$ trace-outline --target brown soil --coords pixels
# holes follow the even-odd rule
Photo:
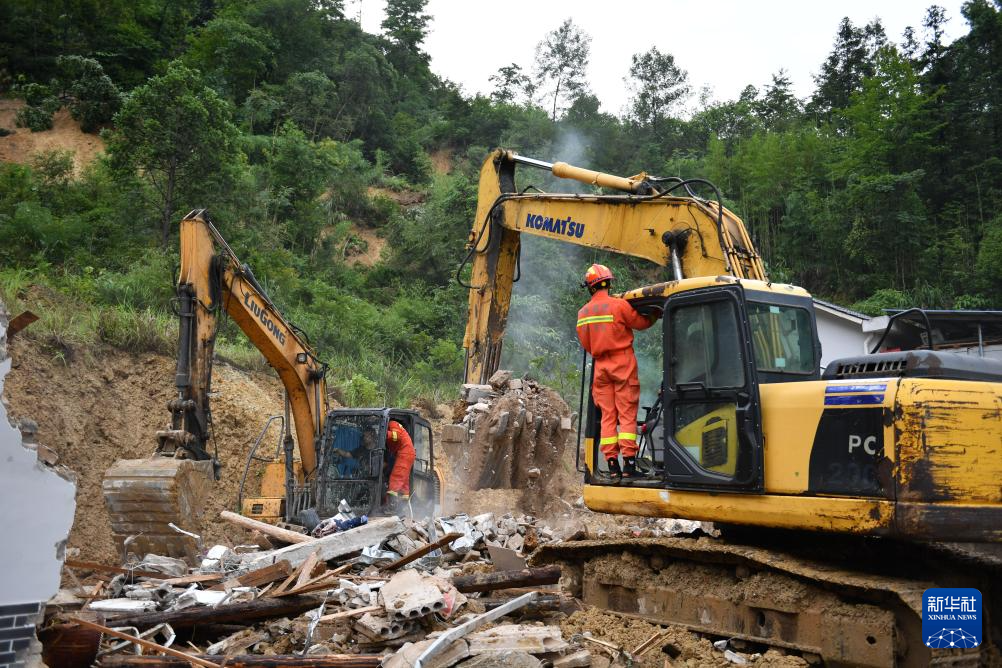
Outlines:
[[[679,627],[663,626],[593,608],[588,608],[573,614],[561,624],[563,638],[568,639],[577,634],[589,633],[595,638],[613,643],[627,652],[632,652],[657,633],[665,633],[661,646],[672,644],[681,654],[671,662],[671,666],[718,666],[722,668],[735,665],[726,660],[722,652],[714,648],[710,640]],[[755,660],[749,658],[749,665],[772,668],[793,668],[809,665],[801,657],[785,655],[774,648]],[[660,668],[665,665],[665,655],[660,651],[661,647],[655,647],[642,657],[637,665],[647,668]],[[597,644],[584,641],[584,645],[595,655],[602,655],[604,650]]]
[[[383,197],[392,200],[401,206],[406,207],[422,204],[426,198],[426,194],[417,191],[405,190],[398,191],[386,188],[370,186],[367,191],[370,198]]]
[[[23,100],[0,99],[0,126],[14,133],[0,138],[0,162],[30,163],[35,155],[42,152],[57,150],[68,150],[73,154],[75,175],[79,176],[82,172],[105,148],[104,141],[96,134],[88,134],[81,131],[77,122],[71,118],[68,109],[62,108],[54,114],[52,129],[40,132],[32,132],[25,128],[16,128],[15,123],[15,115],[25,104]]]
[[[430,154],[433,171],[437,174],[448,174],[452,169],[453,155],[451,150],[445,149],[440,149]]]
[[[349,250],[347,259],[356,266],[372,267],[380,261],[383,250],[387,244],[387,240],[378,236],[373,230],[366,229],[355,225],[350,228],[351,234],[365,242],[366,247],[364,251],[353,253]]]
[[[167,401],[173,396],[174,359],[162,355],[128,353],[110,349],[73,357],[66,365],[37,342],[20,337],[11,344],[12,369],[6,380],[5,395],[10,402],[12,419],[30,418],[38,423],[38,441],[58,453],[61,462],[77,474],[77,504],[68,547],[80,549],[80,558],[116,564],[120,559],[115,550],[101,490],[102,475],[115,459],[150,457],[155,448],[155,431],[164,427],[168,420]],[[206,509],[203,534],[207,545],[227,541],[226,536],[240,536],[231,526],[217,519],[220,510],[235,507],[239,483],[248,449],[268,416],[282,411],[281,387],[277,378],[266,374],[247,374],[217,361],[214,374],[214,429],[224,470]]]

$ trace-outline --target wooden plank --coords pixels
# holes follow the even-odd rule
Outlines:
[[[384,606],[376,605],[374,606],[368,606],[334,613],[320,617],[319,622],[327,622],[340,620],[371,613],[384,612]]]
[[[383,656],[374,654],[367,655],[357,654],[330,654],[310,656],[280,655],[243,655],[229,656],[195,655],[199,659],[219,662],[229,668],[374,668],[380,667]],[[189,668],[190,664],[184,660],[166,656],[144,656],[121,654],[103,656],[100,666],[110,668]]]
[[[220,518],[249,530],[255,530],[284,542],[294,544],[309,542],[315,539],[308,535],[285,529],[263,522],[226,510],[220,512]]]
[[[88,628],[102,632],[103,634],[129,641],[145,648],[155,650],[186,661],[190,664],[200,666],[204,668],[222,668],[221,664],[193,656],[148,640],[127,634],[99,624],[78,618],[70,618],[71,621]]]
[[[215,573],[197,574],[198,573],[174,578],[169,578],[161,580],[161,584],[176,585],[184,585],[188,584],[212,582],[221,580],[224,576],[222,573]]]
[[[248,572],[211,587],[212,590],[226,590],[226,589],[240,586],[251,587],[261,587],[280,579],[286,578],[291,574],[292,568],[288,561],[280,561],[278,563]]]
[[[383,569],[391,571],[408,564],[428,554],[433,551],[442,547],[464,535],[458,532],[447,534],[434,542],[416,550],[385,566]]]
[[[453,578],[451,583],[462,593],[489,591],[519,587],[555,584],[559,581],[561,570],[558,565],[549,565],[549,566],[512,571],[497,571]]]
[[[203,624],[225,624],[234,623],[248,625],[257,621],[297,615],[307,610],[319,607],[323,601],[323,596],[292,596],[284,598],[259,598],[255,600],[226,604],[214,608],[201,606],[172,611],[141,613],[116,616],[105,621],[117,627],[132,626],[143,629],[162,623],[169,623],[175,630]]]

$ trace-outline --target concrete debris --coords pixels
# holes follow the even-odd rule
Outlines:
[[[538,659],[527,652],[516,650],[504,650],[496,653],[477,655],[461,664],[461,668],[541,668],[544,664]]]
[[[559,627],[518,625],[499,626],[467,636],[471,654],[495,653],[509,651],[520,651],[532,654],[541,654],[565,651],[570,645],[562,639]]]
[[[415,570],[411,569],[396,573],[380,590],[380,598],[388,616],[392,619],[398,620],[411,619],[424,616],[443,609],[446,605],[443,593],[436,584]]]

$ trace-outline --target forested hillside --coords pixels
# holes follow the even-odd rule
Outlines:
[[[621,117],[603,112],[587,81],[589,39],[570,19],[540,39],[535,59],[499,67],[490,96],[471,96],[432,71],[422,44],[432,24],[423,0],[388,0],[381,35],[366,33],[337,0],[81,0],[11,0],[0,5],[0,90],[27,103],[17,113],[18,132],[47,130],[56,111],[65,107],[85,132],[102,134],[107,151],[81,171],[65,151],[38,152],[20,163],[0,163],[0,297],[45,315],[29,332],[67,360],[92,343],[170,352],[176,331],[170,305],[178,219],[191,209],[204,207],[288,317],[305,331],[335,371],[334,384],[349,403],[400,403],[419,397],[448,399],[461,374],[466,292],[452,280],[474,215],[477,167],[490,149],[500,145],[546,160],[565,160],[613,173],[710,178],[749,227],[774,279],[801,284],[816,295],[875,313],[893,306],[997,308],[1002,261],[1002,2],[970,0],[956,18],[933,5],[901,36],[887,35],[880,22],[836,25],[829,58],[817,65],[816,90],[809,99],[797,99],[783,70],[766,82],[750,82],[737,99],[720,103],[699,90],[713,82],[692,81],[667,44],[645,45],[623,75],[632,97]],[[601,257],[624,277],[624,286],[663,275],[643,262],[534,241],[525,251],[507,363],[572,390],[573,314],[584,296],[577,286],[586,264]],[[260,364],[232,325],[223,331],[219,352],[240,364]],[[944,44],[945,21],[964,22],[964,36]]]

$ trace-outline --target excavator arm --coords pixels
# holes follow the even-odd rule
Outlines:
[[[241,263],[201,209],[187,215],[180,223],[180,247],[181,261],[177,289],[180,319],[179,349],[176,374],[177,398],[170,403],[172,428],[158,433],[159,454],[171,454],[181,448],[189,457],[200,460],[209,459],[210,418],[209,405],[214,345],[222,312],[227,313],[277,372],[286,391],[295,427],[303,473],[308,479],[317,467],[316,440],[322,429],[326,406],[325,365],[319,361],[310,345],[296,328],[287,322],[259,285],[249,267]]]
[[[466,352],[466,383],[484,383],[498,368],[513,284],[518,279],[520,240],[523,232],[582,246],[639,257],[673,269],[673,278],[726,275],[767,281],[763,264],[741,220],[718,201],[700,199],[690,189],[697,183],[713,185],[701,180],[658,179],[642,174],[628,178],[601,173],[561,163],[550,164],[498,149],[485,159],[480,174],[477,215],[469,238],[467,261],[473,259],[469,290],[469,314],[464,341]],[[619,191],[623,194],[583,194],[516,191],[515,168],[520,164],[548,170],[555,176]]]

